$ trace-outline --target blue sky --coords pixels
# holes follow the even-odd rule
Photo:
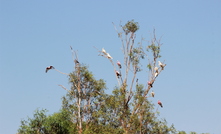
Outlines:
[[[78,50],[79,61],[88,65],[90,70],[92,71],[97,79],[103,78],[107,83],[109,93],[117,83],[110,63],[102,57],[99,57],[97,51],[92,47],[95,46],[101,49],[103,47],[113,56],[114,60],[119,60],[122,58],[121,49],[121,43],[117,36],[112,23],[119,24],[119,22],[125,23],[129,20],[133,19],[140,24],[140,29],[137,33],[137,41],[144,37],[149,41],[154,27],[158,37],[162,37],[162,60],[166,60],[167,65],[165,71],[163,71],[154,85],[154,90],[157,96],[151,102],[156,103],[159,98],[165,107],[159,110],[161,114],[159,118],[165,118],[169,124],[174,124],[177,130],[194,131],[199,133],[206,132],[213,134],[217,134],[221,133],[220,124],[221,126],[221,88],[220,76],[221,56],[221,1],[217,0],[204,1],[196,0],[195,1],[189,0],[182,1],[172,0],[165,1],[157,0],[153,1],[143,0],[133,1],[129,0],[115,1],[78,1],[68,0],[64,1],[50,0],[46,1],[40,0],[36,1],[24,0],[0,0],[0,107],[0,132],[6,134],[11,134],[16,133],[19,127],[21,119],[27,119],[28,116],[32,117],[34,110],[44,108],[48,109],[50,114],[59,110],[61,105],[61,97],[67,93],[58,84],[70,87],[68,83],[68,77],[55,71],[51,71],[46,74],[45,67],[51,65],[55,66],[59,70],[68,73],[73,70],[73,63],[69,46],[71,45],[74,50]],[[146,83],[146,74],[140,76],[142,81]]]

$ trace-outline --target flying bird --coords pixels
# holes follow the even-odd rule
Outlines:
[[[121,64],[118,60],[117,62],[117,66],[118,64],[119,68],[122,68]]]
[[[115,71],[118,78],[121,76],[120,72],[119,71]]]
[[[165,64],[164,64],[159,61],[158,60],[158,64],[162,69],[163,70],[165,69],[163,68],[167,65]]]
[[[105,54],[107,55],[107,58],[112,59],[113,59],[110,55],[109,53]]]
[[[151,95],[153,98],[155,95],[155,94],[152,90]]]
[[[48,70],[52,69],[56,69],[52,66],[48,66],[50,67],[46,67],[46,71],[45,71],[47,74]]]
[[[158,103],[162,108],[163,106],[160,100],[158,100]]]

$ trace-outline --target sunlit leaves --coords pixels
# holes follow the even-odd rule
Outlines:
[[[135,33],[139,28],[138,22],[134,22],[134,20],[130,20],[132,21],[128,21],[123,27],[123,29],[126,33],[130,33],[129,32]]]
[[[152,68],[151,64],[149,63],[147,66],[147,67],[150,71]]]
[[[73,133],[75,128],[74,123],[73,125],[70,119],[70,114],[66,111],[63,110],[57,113],[47,116],[46,114],[47,110],[43,109],[44,110],[39,110],[37,109],[34,114],[33,118],[28,118],[28,120],[27,121],[23,120],[21,121],[21,125],[17,132],[20,134],[60,134],[58,133],[66,134]]]

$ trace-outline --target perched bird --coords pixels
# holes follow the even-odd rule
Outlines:
[[[107,58],[112,59],[113,59],[110,55],[109,53],[105,54],[107,55]]]
[[[158,103],[162,108],[163,106],[160,100],[158,100]]]
[[[165,64],[164,64],[159,61],[158,60],[158,64],[162,69],[163,70],[165,69],[163,68],[167,65]]]
[[[48,70],[52,69],[56,69],[52,66],[48,66],[50,67],[46,67],[46,71],[45,71],[47,74]]]
[[[158,67],[155,67],[154,69],[157,74],[158,72]]]
[[[106,55],[107,54],[104,48],[102,48],[102,53],[104,53]]]
[[[117,62],[117,66],[118,64],[119,68],[122,68],[121,64],[118,60]]]
[[[148,84],[151,88],[153,85],[151,84],[154,84],[150,81],[148,81]]]
[[[78,65],[79,61],[75,59],[74,61],[76,65],[77,63]]]
[[[120,72],[119,71],[115,71],[118,78],[121,76]]]
[[[151,95],[153,98],[155,95],[155,94],[152,90]]]
[[[155,77],[159,76],[158,75],[157,71],[155,74]]]

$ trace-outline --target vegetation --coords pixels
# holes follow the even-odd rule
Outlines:
[[[136,33],[139,29],[138,23],[133,20],[127,22],[124,26],[120,26],[120,30],[114,25],[116,31],[122,43],[123,60],[122,64],[119,62],[115,65],[113,58],[104,48],[98,51],[102,57],[107,58],[113,67],[114,72],[113,73],[116,77],[116,82],[118,83],[113,89],[111,94],[105,94],[106,84],[103,79],[96,80],[93,75],[88,69],[88,67],[78,61],[77,54],[73,51],[72,52],[75,63],[74,71],[67,75],[69,76],[69,82],[72,88],[68,89],[61,85],[60,86],[68,92],[62,99],[62,107],[60,111],[51,115],[46,115],[46,110],[36,110],[33,119],[28,117],[28,120],[22,120],[21,125],[17,132],[20,134],[67,134],[73,133],[86,134],[107,134],[111,133],[118,134],[166,134],[173,133],[186,134],[183,131],[177,132],[173,125],[168,126],[166,120],[161,120],[157,119],[159,105],[154,110],[154,106],[151,102],[151,98],[154,97],[154,91],[150,92],[157,79],[166,66],[167,65],[158,60],[161,58],[160,51],[162,45],[155,35],[155,30],[153,33],[153,37],[149,45],[145,47],[142,46],[143,39],[135,45]],[[147,83],[140,83],[137,74],[141,72],[150,72],[146,74],[147,78]],[[146,64],[145,68],[141,67],[141,62]]]

